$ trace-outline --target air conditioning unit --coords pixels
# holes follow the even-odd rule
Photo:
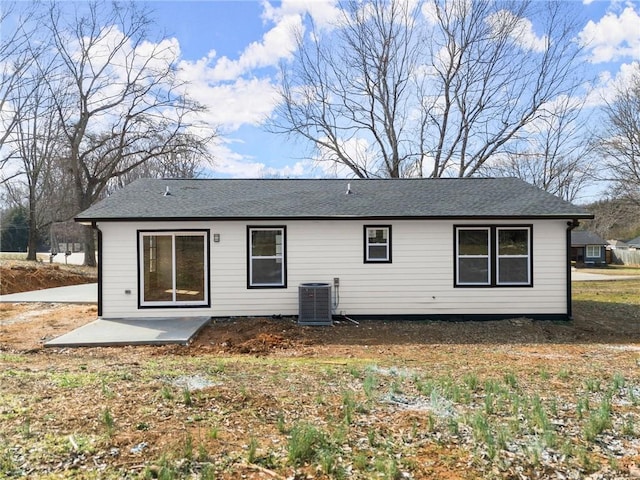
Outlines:
[[[304,283],[299,285],[299,311],[298,324],[305,325],[332,325],[331,285],[327,283]]]

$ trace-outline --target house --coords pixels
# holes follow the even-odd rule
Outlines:
[[[593,218],[586,211],[515,178],[474,178],[466,179],[343,180],[235,179],[166,180],[142,178],[79,214],[76,221],[92,225],[97,230],[99,263],[99,314],[102,318],[188,316],[229,316],[298,315],[301,285],[329,284],[332,312],[353,318],[452,319],[491,319],[521,316],[544,319],[565,319],[571,316],[570,275],[570,232],[581,219]]]
[[[606,248],[607,243],[595,233],[587,231],[578,231],[574,230],[571,234],[571,260],[575,262],[579,265],[596,266],[601,266],[606,265]]]
[[[640,249],[640,236],[638,236],[626,242],[629,247],[637,249]]]
[[[625,251],[629,249],[629,245],[625,242],[620,240],[611,239],[606,242],[610,250],[625,250]]]

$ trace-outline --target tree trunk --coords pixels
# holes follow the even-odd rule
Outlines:
[[[89,225],[84,228],[84,260],[83,265],[93,267],[97,266],[96,257],[96,249],[94,231]]]
[[[36,205],[35,194],[31,191],[29,197],[29,220],[28,224],[29,228],[28,234],[27,257],[27,261],[37,261],[38,232],[37,228]]]

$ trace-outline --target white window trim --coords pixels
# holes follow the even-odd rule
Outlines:
[[[284,227],[248,227],[248,233],[248,286],[251,287],[272,287],[277,288],[286,286],[285,278],[286,258],[285,260],[286,244],[286,231]],[[255,231],[279,231],[282,238],[281,253],[271,256],[253,256],[252,233]],[[271,259],[280,260],[281,268],[280,283],[253,283],[253,259]]]
[[[139,295],[140,299],[139,304],[142,307],[165,307],[188,306],[209,306],[209,283],[207,280],[209,270],[208,239],[208,232],[204,231],[144,231],[139,233],[139,276],[140,290]],[[144,298],[145,287],[144,282],[144,238],[151,236],[172,236],[172,301],[145,301]],[[180,301],[176,300],[176,267],[175,236],[199,236],[203,237],[203,251],[204,267],[203,271],[204,299],[193,301]]]
[[[496,284],[502,286],[515,285],[519,286],[531,284],[531,227],[519,227],[515,226],[513,227],[496,227],[495,231],[496,239],[495,253],[496,257]],[[499,232],[506,230],[527,230],[527,255],[500,255],[499,250],[500,247],[499,242],[500,237]],[[527,280],[524,282],[516,282],[500,281],[500,270],[499,265],[501,259],[507,259],[510,258],[527,258]]]
[[[597,245],[586,245],[585,259],[586,258],[600,258],[601,256],[601,246]],[[596,254],[592,253],[596,252]]]
[[[456,229],[456,260],[457,264],[456,273],[456,285],[467,286],[487,286],[491,285],[492,271],[492,264],[490,256],[491,248],[491,229],[488,227],[472,227],[458,226]],[[460,246],[460,242],[459,235],[461,230],[463,231],[474,230],[487,232],[487,255],[461,255],[459,250]],[[460,280],[460,274],[461,270],[460,261],[461,258],[467,259],[470,258],[478,258],[487,259],[487,263],[488,273],[486,282],[464,282]]]
[[[377,226],[373,225],[371,226],[365,226],[365,263],[391,263],[391,226]],[[386,243],[369,243],[369,231],[376,231],[379,230],[386,230]],[[382,246],[386,247],[386,254],[384,258],[370,258],[370,247],[372,246],[380,247]]]

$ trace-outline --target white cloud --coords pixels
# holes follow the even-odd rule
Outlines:
[[[270,116],[277,102],[277,96],[276,87],[269,78],[257,78],[249,79],[239,78],[235,82],[218,84],[209,82],[206,71],[201,71],[202,77],[189,77],[190,83],[188,89],[190,96],[208,107],[208,111],[201,116],[202,120],[221,128],[222,133],[229,133],[235,131],[243,125],[259,125]],[[190,70],[192,74],[198,70]]]
[[[336,0],[283,0],[279,6],[275,7],[268,1],[263,1],[263,5],[264,11],[263,16],[263,20],[267,21],[278,22],[284,17],[291,15],[296,15],[303,16],[308,14],[313,20],[317,27],[322,29],[326,28],[330,29],[341,21],[342,13]]]
[[[298,161],[291,166],[287,165],[280,167],[270,167],[261,162],[257,161],[251,157],[247,157],[237,153],[231,147],[232,144],[240,142],[229,138],[221,138],[218,142],[211,147],[211,152],[214,158],[213,162],[213,166],[209,167],[214,176],[220,176],[238,178],[286,178],[305,177],[311,168],[310,162],[304,161]]]
[[[444,5],[440,4],[434,0],[426,1],[422,6],[421,11],[428,23],[436,25],[435,24],[439,23],[437,12],[439,8],[447,12],[447,14],[453,18],[463,18],[469,15],[473,7],[473,0],[467,0],[463,1],[457,0],[445,0]]]
[[[502,30],[502,25],[515,25],[511,31],[511,37],[522,49],[537,52],[544,52],[547,46],[548,40],[546,36],[537,36],[534,30],[533,24],[528,18],[518,18],[511,12],[507,10],[502,10],[490,16],[487,20],[492,27],[497,31]]]
[[[233,60],[222,56],[216,63],[210,74],[211,80],[223,81],[232,80],[254,69],[265,67],[276,67],[281,60],[291,58],[296,47],[295,33],[302,30],[302,18],[298,15],[284,15],[274,27],[265,34],[260,42],[253,42],[247,46],[238,59]]]
[[[590,62],[595,63],[609,62],[627,58],[634,60],[640,59],[640,16],[630,4],[618,15],[610,11],[597,22],[589,21],[580,33],[578,37],[581,44],[591,51]]]
[[[637,73],[640,68],[640,62],[636,61],[629,64],[621,64],[619,70],[615,76],[608,71],[604,71],[600,72],[597,82],[591,87],[587,94],[585,105],[587,107],[600,107],[613,100],[617,90],[622,89],[626,86],[630,85],[632,76]]]

